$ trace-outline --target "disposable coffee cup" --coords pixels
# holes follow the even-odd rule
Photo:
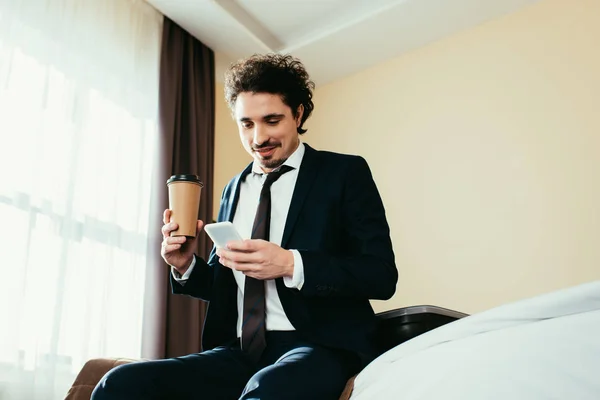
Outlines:
[[[174,222],[178,224],[178,229],[171,232],[170,236],[182,236],[195,237],[201,196],[201,191],[204,186],[197,175],[173,175],[167,181],[169,200],[169,208],[171,211],[171,218],[170,222]]]

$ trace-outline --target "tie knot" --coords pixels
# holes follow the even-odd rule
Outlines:
[[[263,186],[263,189],[269,188],[280,176],[287,172],[291,171],[294,168],[287,165],[282,165],[280,168],[267,174],[267,176],[265,182]]]

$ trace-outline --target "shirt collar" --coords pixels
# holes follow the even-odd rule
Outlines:
[[[298,148],[292,154],[283,164],[291,167],[295,169],[299,169],[305,152],[305,146],[303,142],[299,141]],[[264,172],[256,161],[254,161],[252,167],[252,173],[261,175],[265,173]]]

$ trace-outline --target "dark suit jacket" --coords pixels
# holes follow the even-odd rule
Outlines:
[[[388,299],[394,294],[398,276],[383,204],[366,161],[360,157],[315,150],[307,145],[295,187],[285,226],[281,247],[298,250],[303,260],[305,281],[301,290],[286,288],[282,278],[276,279],[276,287],[288,319],[298,331],[317,344],[350,350],[358,354],[365,363],[376,356],[372,335],[374,328],[374,313],[368,299]],[[204,351],[235,340],[237,323],[237,286],[231,270],[220,265],[213,249],[207,263],[199,257],[188,281],[183,286],[171,278],[173,292],[190,295],[209,302],[202,339]],[[251,171],[251,163],[241,174],[232,179],[223,192],[217,221],[233,221],[239,196],[240,184]]]

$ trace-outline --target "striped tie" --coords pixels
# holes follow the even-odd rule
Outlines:
[[[266,341],[265,334],[266,330],[265,323],[266,314],[265,295],[265,281],[256,279],[246,276],[245,278],[244,301],[244,312],[243,317],[241,345],[243,350],[257,363],[266,345]],[[281,175],[293,169],[293,168],[283,164],[279,169],[268,174],[262,188],[253,226],[251,238],[258,239],[269,240],[271,209],[271,196],[270,187]]]

